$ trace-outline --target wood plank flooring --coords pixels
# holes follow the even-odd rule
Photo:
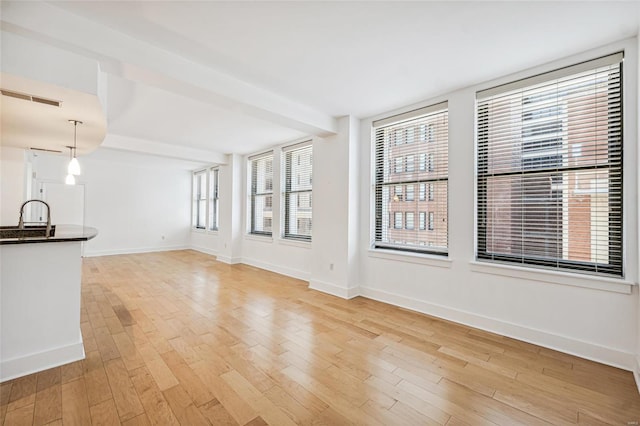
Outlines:
[[[265,425],[315,424],[320,425],[486,425],[599,424],[628,425],[640,421],[640,398],[631,373],[558,352],[362,298],[346,301],[308,289],[304,282],[243,265],[224,265],[210,256],[192,251],[169,252],[89,258],[83,259],[82,320],[81,324],[87,359],[0,384],[0,424],[11,425]]]

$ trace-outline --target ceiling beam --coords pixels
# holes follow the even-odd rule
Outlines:
[[[207,164],[226,164],[227,160],[227,156],[221,153],[212,151],[169,144],[137,138],[108,133],[100,147],[132,152],[155,155],[157,156],[173,158],[197,162]]]
[[[97,59],[101,64],[103,70],[137,82],[157,87],[174,93],[236,110],[257,118],[313,135],[324,136],[336,133],[337,123],[335,118],[314,109],[242,80],[130,36],[98,23],[67,12],[52,5],[40,2],[2,2],[0,15],[3,30],[33,37],[40,41]]]

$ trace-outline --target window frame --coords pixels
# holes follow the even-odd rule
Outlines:
[[[372,222],[371,231],[372,235],[370,250],[397,251],[400,256],[402,253],[425,256],[433,256],[439,259],[447,259],[449,255],[449,193],[448,188],[449,176],[448,165],[449,151],[448,101],[445,100],[435,104],[372,121],[371,144],[372,172]],[[427,184],[432,183],[445,182],[443,194],[444,201],[439,205],[446,217],[445,221],[446,231],[446,243],[428,247],[419,244],[420,237],[413,243],[402,238],[389,237],[387,242],[381,241],[379,235],[390,235],[383,229],[388,219],[388,230],[406,230],[406,209],[401,212],[390,211],[388,207],[382,207],[382,188],[387,187],[389,198],[399,201],[407,198],[398,195],[394,188],[402,186],[406,196],[406,185],[425,184],[424,198],[426,198]],[[424,173],[434,173],[428,177],[405,180],[393,178],[385,182],[382,177],[382,172],[378,166],[379,156],[379,148],[383,143],[390,151],[387,163],[389,176],[401,174]],[[413,136],[413,142],[416,146],[414,152],[406,152],[406,145],[411,138],[404,138],[403,143],[397,143],[399,132],[391,128],[386,136],[379,135],[377,131],[397,124],[410,126],[413,120],[417,120]],[[447,145],[445,149],[435,143],[435,130],[439,126],[434,123],[422,123],[418,120],[426,120],[433,115],[438,115],[443,114],[443,127],[438,130],[438,139]],[[432,164],[430,168],[425,163],[425,170],[420,170],[420,150],[431,150]],[[435,163],[434,152],[445,161],[446,176],[439,176]],[[406,156],[413,157],[413,169],[406,171]],[[414,203],[424,203],[418,186],[418,198],[416,198],[414,185]],[[412,232],[425,231],[418,230],[417,215],[414,210],[414,224]],[[402,226],[397,227],[396,219],[399,212],[402,216]],[[399,158],[403,158],[405,166],[401,172]],[[400,147],[399,154],[394,155],[394,149]],[[428,162],[429,154],[423,157]],[[441,137],[447,138],[443,142]]]
[[[271,231],[257,230],[255,226],[256,220],[256,204],[255,206],[256,197],[261,196],[269,196],[273,197],[273,177],[275,156],[273,149],[265,152],[248,157],[247,162],[248,166],[249,186],[249,222],[248,233],[252,235],[270,237],[273,235],[273,208],[272,206],[271,227],[272,225]],[[267,187],[267,182],[271,182],[270,191],[264,191],[258,192],[257,170],[254,171],[254,161],[257,168],[257,161],[270,158],[271,162],[271,173],[270,180],[265,169],[265,187]],[[266,216],[262,216],[263,228],[264,226]]]
[[[203,169],[192,172],[192,218],[191,229],[199,231],[207,231],[208,209],[208,181],[209,179],[207,169]],[[204,225],[199,227],[200,207],[200,203],[204,203],[205,207],[204,214]],[[199,178],[204,176],[204,191],[199,183]]]
[[[308,140],[304,141],[282,147],[281,164],[282,180],[282,184],[281,198],[283,202],[282,225],[281,238],[288,240],[307,242],[312,242],[313,226],[313,140]],[[310,189],[303,189],[293,190],[292,173],[289,169],[291,165],[286,156],[302,150],[309,150],[311,164],[309,165],[310,169],[309,183]],[[304,207],[308,212],[308,217],[291,217],[290,208],[291,199],[294,194],[297,194],[296,202],[299,209],[300,195],[305,194],[309,194],[309,207]],[[295,220],[297,229],[300,219],[305,219],[309,219],[309,229],[310,235],[291,232],[292,221]],[[297,177],[297,184],[299,185],[300,174]],[[300,159],[298,156],[298,165],[300,165]]]
[[[627,248],[624,241],[626,229],[624,218],[625,214],[625,193],[629,184],[624,177],[625,138],[624,123],[625,88],[623,50],[593,59],[570,64],[564,67],[552,70],[476,92],[475,120],[476,162],[475,190],[476,228],[475,236],[476,260],[479,264],[503,264],[504,266],[535,270],[546,270],[559,273],[582,273],[597,277],[619,279],[625,279],[625,258]],[[486,204],[482,207],[479,202],[484,198],[486,203],[490,202],[484,193],[487,189],[487,181],[490,174],[482,171],[482,163],[480,159],[481,135],[479,124],[481,120],[478,104],[479,93],[505,93],[518,88],[526,89],[540,83],[551,82],[563,77],[570,77],[584,71],[594,70],[603,66],[601,62],[607,62],[606,58],[620,56],[619,67],[619,119],[619,142],[620,158],[614,165],[592,167],[588,166],[584,169],[620,173],[619,188],[615,189],[615,197],[619,199],[617,207],[609,208],[610,213],[609,218],[611,222],[619,223],[619,227],[609,232],[609,264],[604,265],[594,261],[582,261],[557,258],[552,259],[522,254],[522,255],[499,254],[487,252],[485,238],[481,236],[486,232],[485,218],[482,213],[487,214]],[[581,167],[557,167],[558,173],[580,172]],[[524,167],[519,173],[524,176],[540,173],[535,168],[529,173]],[[614,239],[618,251],[611,250],[612,245],[611,238]],[[560,245],[569,241],[564,238],[559,241]],[[616,185],[610,182],[608,192]],[[523,140],[531,136],[523,136]],[[612,233],[618,237],[611,237]],[[613,201],[609,201],[609,207]]]
[[[208,210],[207,215],[207,230],[212,231],[218,231],[219,227],[219,181],[220,171],[218,166],[209,168],[208,173],[209,187],[207,192],[208,196],[207,205]]]

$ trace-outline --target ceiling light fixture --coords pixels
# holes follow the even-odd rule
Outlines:
[[[68,173],[65,180],[65,184],[68,185],[75,185],[75,179],[74,175],[70,172],[71,166],[71,161],[68,168]],[[66,146],[68,147],[70,151],[70,158],[72,162],[73,160],[73,151],[74,147],[70,146]]]
[[[70,120],[68,121],[74,124],[74,144],[72,150],[73,155],[70,162],[68,166],[68,175],[80,175],[81,173],[80,165],[76,157],[77,153],[77,124],[83,124],[83,122],[78,120]]]

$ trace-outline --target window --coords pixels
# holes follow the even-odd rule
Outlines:
[[[435,221],[434,212],[429,212],[428,215],[428,229],[429,231],[433,231],[435,228]]]
[[[207,175],[205,170],[193,173],[193,189],[192,226],[197,229],[206,229],[207,187]]]
[[[396,185],[395,188],[395,192],[394,201],[403,201],[403,186],[401,185]]]
[[[576,270],[599,274],[622,276],[622,90],[621,69],[622,53],[601,58],[477,93],[477,119],[478,159],[477,175],[478,201],[477,258],[565,270]]]
[[[403,225],[403,213],[401,212],[394,212],[394,228],[397,229],[402,229]]]
[[[426,197],[426,184],[424,183],[420,183],[419,186],[419,201],[425,201]]]
[[[420,153],[419,156],[419,171],[426,171],[427,156],[426,153]]]
[[[414,185],[412,184],[406,186],[406,201],[414,201]]]
[[[415,169],[415,162],[414,155],[408,155],[406,158],[406,172],[413,172]]]
[[[284,166],[284,238],[311,240],[312,228],[312,146],[311,141],[289,147],[283,149]]]
[[[404,171],[403,158],[401,157],[397,157],[395,160],[395,173],[401,173]]]
[[[446,255],[448,251],[448,232],[447,213],[448,191],[448,119],[447,102],[376,121],[373,123],[375,136],[375,230],[374,247]],[[415,226],[415,212],[425,210],[428,184],[433,186],[433,199],[429,205],[429,209],[437,213],[443,220],[435,223],[431,232],[426,229],[426,215],[419,216],[425,225]],[[405,143],[397,146],[394,142],[400,134],[413,136],[409,139],[431,143]],[[404,170],[411,173],[396,173],[403,158],[407,159]],[[430,247],[418,244],[428,239],[434,241],[434,245]],[[415,193],[417,184],[419,195],[416,200]],[[429,166],[429,161],[437,166]],[[417,170],[415,165],[417,159]]]
[[[414,213],[412,212],[406,212],[406,221],[405,226],[407,230],[413,230],[414,228]],[[409,243],[411,242],[410,240]]]
[[[219,168],[213,168],[209,170],[209,207],[208,230],[217,230],[219,221]]]
[[[433,201],[434,199],[434,185],[433,183],[429,183],[428,186],[428,199],[429,201]]]
[[[250,232],[253,234],[268,235],[272,235],[272,220],[273,214],[272,210],[273,174],[273,152],[249,158],[251,188],[250,199]]]
[[[421,230],[425,230],[426,228],[426,212],[420,212],[419,215],[419,229]],[[422,242],[421,245],[424,245],[424,242]]]

